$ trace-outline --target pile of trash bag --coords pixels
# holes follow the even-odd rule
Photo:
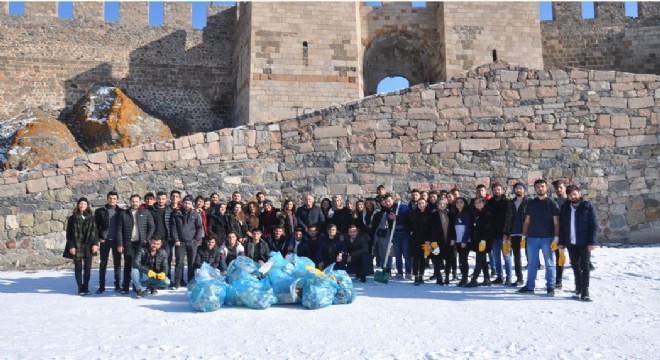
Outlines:
[[[309,309],[319,309],[335,304],[349,304],[355,300],[356,294],[350,276],[343,270],[334,270],[334,263],[322,271],[315,269],[315,265],[310,259],[293,255],[285,258],[278,252],[271,252],[269,261],[260,267],[257,263],[245,256],[240,256],[231,262],[225,276],[206,263],[196,272],[195,280],[188,285],[188,296],[193,309],[200,311],[217,311],[224,305],[241,306],[256,309],[265,309],[275,304],[300,304]]]

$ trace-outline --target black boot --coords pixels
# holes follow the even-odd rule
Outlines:
[[[465,287],[469,288],[478,287],[479,285],[477,278],[473,277],[472,279]]]
[[[450,282],[449,278],[449,274],[446,274],[445,279],[445,281],[444,281],[447,286]]]
[[[467,286],[468,280],[467,282],[467,278],[466,276],[462,276],[462,277],[458,285],[456,286],[463,287]]]

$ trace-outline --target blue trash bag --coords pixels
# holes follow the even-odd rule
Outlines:
[[[300,257],[294,254],[291,258],[291,262],[294,266],[294,273],[297,278],[301,278],[308,277],[311,275],[310,269],[315,269],[316,267],[314,262],[308,258],[304,257]]]
[[[353,302],[356,297],[356,293],[351,279],[347,272],[343,270],[335,270],[331,272],[331,277],[333,277],[337,284],[337,291],[335,295],[333,300],[333,304],[349,304]]]
[[[244,278],[232,283],[231,287],[235,293],[230,295],[234,298],[229,299],[237,305],[241,305],[254,309],[265,309],[277,303],[277,298],[274,294],[273,290],[268,279],[266,278],[259,280],[255,278],[250,279]]]
[[[302,305],[309,309],[318,309],[327,307],[333,304],[334,298],[337,292],[337,283],[331,278],[325,274],[321,273],[317,273],[311,277],[308,277],[305,281],[302,296]]]
[[[258,273],[259,268],[258,264],[251,259],[245,256],[240,256],[233,260],[229,265],[226,277],[226,281],[229,285],[240,279],[248,277],[254,277],[258,276],[259,272]]]
[[[295,275],[295,268],[293,264],[282,257],[282,255],[278,252],[271,252],[271,257],[264,267],[268,268],[267,275],[268,279],[279,304],[287,304],[300,302],[300,296],[296,294],[295,288],[292,290],[292,285],[297,279]]]
[[[219,279],[223,282],[225,281],[225,277],[222,275],[220,270],[211,266],[211,265],[207,263],[203,263],[201,267],[196,270],[194,279],[188,283],[187,288],[187,292],[190,293],[194,291],[197,286],[198,282],[210,280],[215,279]]]
[[[210,312],[219,310],[222,306],[226,299],[227,293],[227,285],[222,279],[208,279],[202,280],[195,281],[196,285],[194,287],[189,293],[189,301],[194,310],[204,312]]]

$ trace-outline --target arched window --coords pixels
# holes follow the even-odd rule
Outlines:
[[[390,92],[410,87],[409,86],[409,82],[406,78],[398,76],[390,76],[392,77],[387,77],[380,81],[377,87],[377,93],[383,93]]]

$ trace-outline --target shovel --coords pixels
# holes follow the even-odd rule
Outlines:
[[[392,274],[388,271],[379,270],[374,273],[374,281],[379,283],[388,284],[389,280]],[[389,237],[388,245],[384,262],[384,267],[386,267],[390,257],[390,253],[392,245],[392,241],[394,232],[396,226],[396,216],[393,222],[393,224],[390,230]],[[397,206],[395,214],[397,217],[400,205],[400,204],[398,201],[396,204]]]

